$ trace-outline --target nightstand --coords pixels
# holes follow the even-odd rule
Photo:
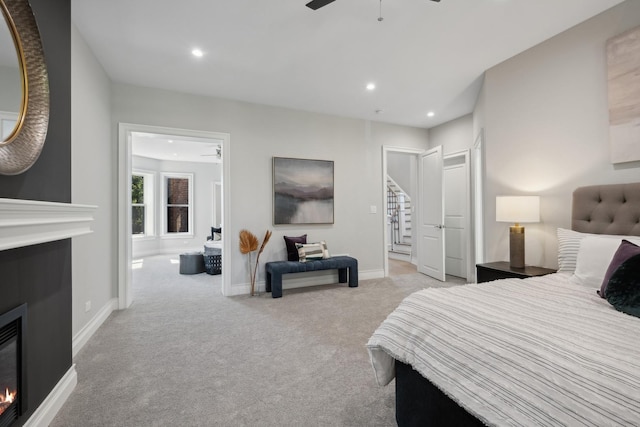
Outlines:
[[[480,283],[499,279],[512,278],[518,278],[522,279],[537,276],[542,276],[548,274],[555,273],[557,270],[534,266],[526,266],[523,268],[511,268],[509,262],[490,262],[492,263],[476,264],[477,274],[477,282]]]

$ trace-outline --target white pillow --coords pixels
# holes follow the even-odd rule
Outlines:
[[[574,273],[570,279],[571,282],[582,286],[599,289],[600,288],[609,265],[622,240],[625,239],[634,243],[640,245],[640,237],[636,236],[593,235],[584,237],[581,241],[577,257],[576,268]]]
[[[299,261],[304,262],[311,260],[325,259],[330,258],[330,255],[325,241],[319,241],[321,242],[304,244],[296,243],[296,247],[298,251]]]

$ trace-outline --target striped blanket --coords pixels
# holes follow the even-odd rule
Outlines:
[[[548,426],[640,426],[640,319],[616,311],[593,290],[570,283],[566,274],[558,273],[524,280],[512,279],[447,288],[427,289],[411,294],[388,317],[372,335],[367,346],[378,384],[386,386],[394,377],[394,359],[409,364],[456,402],[487,425]]]

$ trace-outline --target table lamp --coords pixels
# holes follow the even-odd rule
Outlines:
[[[519,223],[532,223],[540,221],[540,200],[539,196],[496,196],[496,221],[514,223],[510,228],[510,266],[513,268],[524,268],[525,251],[524,232],[524,227]]]

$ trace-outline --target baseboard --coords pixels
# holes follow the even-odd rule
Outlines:
[[[173,255],[177,256],[182,253],[191,252],[203,252],[204,248],[204,244],[200,246],[187,247],[175,248],[166,248],[157,250],[157,249],[145,251],[139,251],[132,255],[132,259],[137,259],[154,256],[163,255]]]
[[[366,280],[384,278],[384,269],[379,269],[375,270],[367,270],[359,273],[359,279],[362,280]]]
[[[388,258],[407,262],[411,262],[412,258],[411,259],[411,254],[388,251]]]
[[[118,306],[118,298],[113,298],[105,304],[89,322],[74,336],[72,344],[72,357],[75,357],[80,350],[89,340],[114,310],[117,310]]]
[[[297,273],[291,273],[283,275],[283,290],[290,289],[331,284],[336,284],[339,280],[337,270],[322,270],[320,271],[313,271]],[[375,279],[384,277],[384,269],[373,270],[359,271],[359,280],[364,280]],[[243,295],[249,294],[250,290],[250,283],[232,284],[230,296]],[[264,281],[256,282],[256,288],[259,293],[265,293],[265,285]]]
[[[32,416],[25,422],[24,426],[29,427],[45,427],[50,424],[69,397],[77,384],[77,374],[74,363],[41,404],[34,412]]]

